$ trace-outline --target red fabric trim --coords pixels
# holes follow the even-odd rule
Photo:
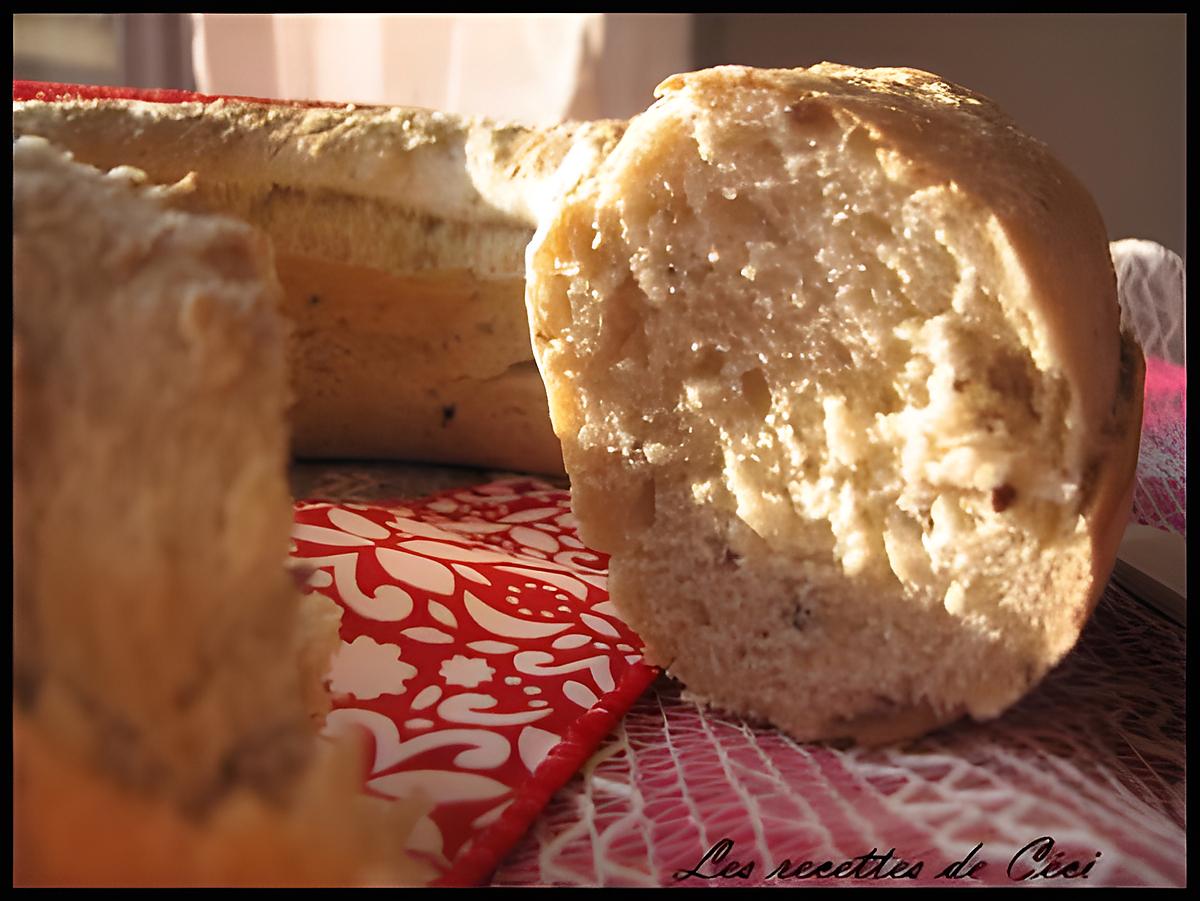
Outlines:
[[[603,739],[660,674],[659,668],[643,664],[629,669],[615,689],[603,696],[598,704],[580,716],[568,729],[564,739],[539,766],[535,774],[519,789],[520,793],[493,824],[479,834],[469,850],[458,857],[449,873],[433,884],[441,886],[471,886],[484,884],[503,858],[519,841],[556,791],[574,776]]]
[[[219,101],[231,101],[261,104],[315,108],[340,108],[351,104],[325,101],[299,100],[285,100],[237,95],[213,95],[170,89],[149,89],[20,80],[13,79],[13,101],[40,100],[50,102],[62,100],[91,100],[95,99],[130,100],[158,103],[180,103],[195,102],[207,104]],[[369,108],[369,104],[353,104],[361,108]]]

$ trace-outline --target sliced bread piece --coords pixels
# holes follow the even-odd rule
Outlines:
[[[987,99],[922,71],[820,65],[804,70],[714,69],[667,79],[654,106],[632,121],[614,152],[543,222],[528,252],[527,295],[535,353],[544,376],[584,541],[611,554],[611,599],[648,644],[648,657],[676,674],[695,696],[726,709],[772,722],[798,738],[878,741],[914,735],[962,716],[993,718],[1030,690],[1074,644],[1109,574],[1129,507],[1140,421],[1142,358],[1136,343],[1122,333],[1105,228],[1088,192],[1038,142],[1025,135]]]
[[[74,162],[43,139],[24,137],[13,146],[14,508],[14,881],[37,884],[412,881],[426,872],[403,852],[415,808],[362,797],[359,751],[318,740],[325,671],[337,639],[337,612],[301,596],[285,566],[291,522],[287,461],[285,325],[268,242],[246,225],[227,218],[171,210],[168,190],[138,188],[127,173],[106,174]]]

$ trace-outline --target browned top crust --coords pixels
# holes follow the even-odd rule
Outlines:
[[[556,192],[556,177],[572,150],[575,170],[607,152],[623,132],[624,122],[569,123],[542,129],[414,108],[368,107],[313,108],[234,101],[171,103],[100,99],[13,102],[13,135],[39,135],[71,151],[78,160],[105,169],[126,165],[144,170],[155,183],[173,183],[195,172],[195,190],[217,201],[206,204],[266,227],[279,250],[303,249],[332,258],[402,272],[420,268],[470,268],[481,274],[520,274],[525,246],[540,213]],[[302,235],[295,218],[330,222],[341,238],[312,229]],[[354,215],[346,215],[347,201],[353,201]]]

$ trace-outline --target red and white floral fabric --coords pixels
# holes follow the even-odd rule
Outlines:
[[[306,584],[342,605],[341,645],[333,660],[329,681],[335,704],[325,728],[331,733],[363,728],[373,737],[373,758],[365,788],[380,796],[402,797],[419,789],[435,806],[419,826],[413,844],[441,873],[442,884],[474,884],[486,878],[560,785],[573,775],[658,672],[642,662],[640,641],[616,616],[606,591],[606,557],[584,548],[576,536],[568,493],[533,479],[517,479],[442,493],[415,503],[380,505],[307,501],[296,504],[293,557],[311,570]]]

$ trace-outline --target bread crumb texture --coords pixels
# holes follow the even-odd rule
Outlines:
[[[292,513],[284,470],[287,461],[285,329],[267,240],[235,220],[171,210],[168,189],[139,187],[139,174],[128,169],[107,174],[77,163],[38,137],[14,140],[13,271],[14,383],[14,882],[59,884],[222,884],[228,882],[354,882],[366,876],[405,881],[422,873],[402,852],[414,813],[404,807],[364,813],[357,752],[319,744],[320,683],[336,640],[337,616],[302,598],[284,567]]]
[[[914,734],[965,714],[993,718],[1022,695],[1072,646],[1111,564],[1110,530],[1133,473],[1140,389],[1117,384],[1122,348],[1114,279],[1103,225],[1089,196],[1040,144],[1024,135],[986,99],[916,70],[862,70],[823,63],[808,70],[715,69],[669,79],[596,174],[580,184],[536,235],[528,255],[531,326],[585,541],[611,554],[612,599],[652,652],[699,698],[780,725],[798,738],[879,740]]]

